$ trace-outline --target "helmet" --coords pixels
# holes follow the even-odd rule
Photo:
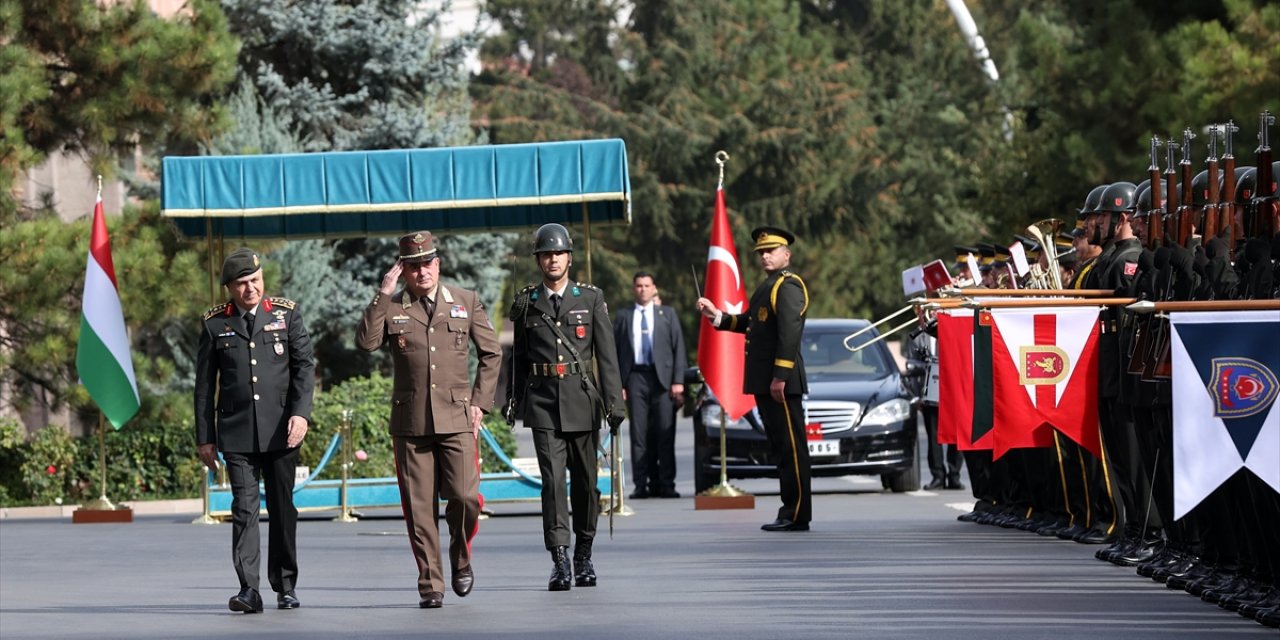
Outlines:
[[[549,223],[540,227],[535,233],[533,254],[561,251],[572,253],[572,241],[568,230],[562,225],[555,223]]]
[[[1238,175],[1236,190],[1236,203],[1243,205],[1249,204],[1255,195],[1256,179],[1256,168],[1249,167],[1245,169],[1243,173],[1237,171]]]
[[[1207,170],[1203,170],[1194,177],[1191,184],[1192,188],[1192,204],[1196,207],[1202,207],[1207,203],[1209,182]]]
[[[1135,210],[1137,187],[1131,182],[1116,182],[1107,187],[1103,192],[1096,213],[1118,213]]]
[[[1261,193],[1268,190],[1260,187],[1258,196],[1262,198],[1273,198],[1280,195],[1280,161],[1274,161],[1272,164],[1272,182],[1269,188],[1269,193]]]
[[[1151,211],[1151,191],[1148,183],[1139,186],[1138,194],[1136,200],[1136,212],[1135,217],[1146,217]]]
[[[1108,185],[1099,185],[1091,190],[1087,196],[1083,208],[1079,209],[1078,213],[1081,218],[1095,212],[1102,198],[1102,195]]]

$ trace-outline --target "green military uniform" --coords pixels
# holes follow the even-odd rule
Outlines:
[[[806,437],[802,399],[808,388],[800,346],[809,300],[807,288],[801,277],[784,268],[768,275],[751,296],[747,309],[741,314],[722,314],[714,324],[716,329],[746,333],[743,393],[754,395],[778,468],[782,503],[775,524],[775,530],[806,530],[812,517],[811,470]],[[795,239],[789,232],[773,227],[762,227],[753,231],[757,251],[790,245]],[[779,403],[770,395],[770,386],[774,378],[785,382],[785,402]]]

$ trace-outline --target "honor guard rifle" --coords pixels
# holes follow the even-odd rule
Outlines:
[[[1229,252],[1234,252],[1237,240],[1242,237],[1242,230],[1235,217],[1236,178],[1235,174],[1236,162],[1233,152],[1233,135],[1240,129],[1231,119],[1222,128],[1224,139],[1224,153],[1222,160],[1223,179],[1219,219],[1221,224],[1227,232],[1227,245]]]
[[[1269,142],[1269,126],[1275,123],[1275,118],[1268,110],[1264,110],[1259,117],[1258,147],[1256,151],[1255,205],[1253,209],[1252,222],[1248,237],[1270,239],[1275,235],[1274,217],[1265,198],[1271,196],[1275,181],[1272,165],[1272,152]]]
[[[1174,156],[1179,144],[1171,136],[1166,142],[1166,167],[1164,172],[1165,188],[1165,199],[1164,222],[1166,234],[1166,239],[1170,239],[1169,234],[1173,234],[1172,240],[1176,241],[1175,210],[1177,205],[1175,198],[1177,192],[1177,174],[1174,168],[1175,164]]]
[[[1180,163],[1182,188],[1176,228],[1177,240],[1181,246],[1188,247],[1193,234],[1194,226],[1196,222],[1193,212],[1194,195],[1191,187],[1194,171],[1191,159],[1191,140],[1196,137],[1190,128],[1185,128],[1183,134],[1183,142],[1181,146],[1182,157]]]
[[[1152,135],[1150,143],[1150,164],[1148,168],[1150,183],[1150,211],[1147,216],[1148,230],[1147,247],[1153,250],[1159,247],[1163,241],[1164,230],[1162,213],[1160,209],[1163,203],[1161,177],[1158,154],[1160,143],[1158,136]]]
[[[1206,243],[1217,235],[1219,230],[1219,208],[1220,204],[1219,181],[1219,162],[1217,144],[1220,131],[1218,125],[1209,125],[1208,155],[1206,159],[1207,171],[1207,190],[1203,214],[1203,222],[1202,236]]]

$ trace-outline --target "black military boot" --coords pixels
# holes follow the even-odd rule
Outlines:
[[[551,550],[551,554],[553,559],[553,569],[548,584],[548,591],[565,591],[570,590],[571,586],[570,578],[572,571],[570,565],[570,561],[567,550],[567,546],[558,546]]]
[[[592,543],[580,541],[576,544],[573,559],[574,573],[573,571],[575,587],[594,587],[597,583],[597,577],[593,567],[591,556],[592,552]]]

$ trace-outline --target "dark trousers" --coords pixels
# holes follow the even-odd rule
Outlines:
[[[805,430],[802,402],[800,395],[786,395],[786,403],[777,403],[769,394],[755,394],[757,407],[764,424],[772,452],[777,460],[782,504],[778,512],[778,519],[788,520],[798,523],[810,523],[812,516],[811,466]]]
[[[974,497],[978,502],[975,506],[975,511],[986,511],[992,509],[997,501],[991,474],[992,460],[992,450],[964,450],[962,454],[969,472],[971,490]]]
[[[963,455],[955,444],[945,445],[945,457],[944,453],[944,445],[939,444],[937,439],[938,425],[938,409],[937,405],[921,404],[921,413],[926,433],[927,460],[932,480],[949,484],[953,486],[960,482],[960,470],[963,463]]]
[[[1136,537],[1141,526],[1142,513],[1140,495],[1145,497],[1148,481],[1142,477],[1142,464],[1138,454],[1138,447],[1130,408],[1115,399],[1101,398],[1099,404],[1099,413],[1102,439],[1108,474],[1121,504],[1121,529],[1115,533],[1122,533],[1129,537]]]
[[[270,518],[268,542],[268,580],[273,590],[282,593],[295,589],[297,573],[296,543],[297,511],[293,501],[294,478],[299,449],[293,449],[256,453],[223,452],[233,496],[232,507],[232,560],[242,589],[259,587],[260,547],[260,506],[259,479],[263,481],[266,505]]]
[[[676,431],[674,403],[668,389],[664,388],[652,368],[631,371],[626,382],[627,406],[630,418],[631,453],[633,482],[638,491],[661,495],[675,490],[676,469],[674,452]]]
[[[594,539],[599,511],[600,493],[597,486],[597,466],[596,446],[599,437],[596,431],[567,433],[544,429],[533,429],[533,438],[542,479],[541,502],[545,546],[549,551],[559,546],[570,546],[570,529],[580,544],[590,544]],[[566,469],[570,486],[566,492]]]

